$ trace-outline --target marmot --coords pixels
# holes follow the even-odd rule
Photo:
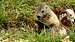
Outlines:
[[[49,27],[53,28],[52,27],[58,28],[60,25],[59,19],[58,18],[54,12],[50,9],[48,5],[44,4],[40,4],[42,5],[39,5],[36,11],[36,15],[39,21],[43,23]]]

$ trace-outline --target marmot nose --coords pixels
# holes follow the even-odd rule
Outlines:
[[[37,18],[40,18],[40,16],[37,16]]]

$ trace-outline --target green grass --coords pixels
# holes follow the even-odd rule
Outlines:
[[[12,41],[15,42],[20,42],[18,41],[25,42],[60,42],[60,38],[58,34],[54,37],[53,36],[50,32],[41,32],[40,34],[37,32],[27,32],[23,31],[19,30],[21,31],[17,30],[16,31],[12,32],[14,31],[4,33],[6,32],[2,31],[0,32],[1,36],[0,34],[1,39],[0,40],[8,38],[8,37],[11,38]]]
[[[0,42],[2,42],[2,40],[4,40],[8,38],[10,38],[12,42],[61,42],[61,38],[59,34],[55,34],[55,36],[52,36],[54,35],[50,32],[40,32],[42,33],[34,32],[27,32],[20,30],[13,31],[9,32],[10,31],[5,32],[4,30],[1,30],[0,35]],[[73,32],[69,32],[68,35],[70,36],[70,40],[74,42],[75,42],[75,33]]]
[[[70,36],[70,40],[74,42],[75,42],[75,38],[74,34],[75,36],[75,32],[72,32],[72,31],[67,34]]]

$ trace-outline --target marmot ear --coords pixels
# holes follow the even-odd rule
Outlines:
[[[72,8],[70,9],[74,11],[74,9]]]

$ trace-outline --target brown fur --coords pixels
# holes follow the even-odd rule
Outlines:
[[[53,11],[57,16],[60,15],[65,12],[65,8],[63,7],[54,7],[56,8],[52,9]]]
[[[65,26],[70,26],[71,22],[71,21],[67,19],[67,16],[66,16],[61,19],[61,23]]]

